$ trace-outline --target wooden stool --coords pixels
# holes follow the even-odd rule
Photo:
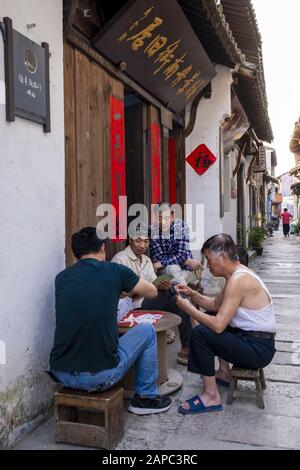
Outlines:
[[[115,448],[122,438],[124,434],[123,399],[123,389],[119,387],[115,387],[107,391],[99,393],[91,393],[67,388],[63,388],[55,393],[54,399],[56,426],[56,441],[61,442],[110,450]]]
[[[238,380],[252,381],[255,382],[256,387],[257,401],[258,407],[262,409],[265,407],[264,402],[263,396],[263,392],[266,388],[266,383],[263,369],[256,369],[256,370],[237,368],[239,367],[233,367],[231,370],[231,380],[227,400],[227,404],[232,404],[234,396],[234,393],[237,387]]]

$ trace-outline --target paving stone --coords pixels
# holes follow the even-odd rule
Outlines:
[[[299,418],[273,415],[264,413],[241,413],[239,409],[230,411],[226,411],[215,413],[210,413],[199,415],[189,415],[184,417],[184,421],[178,433],[187,434],[196,434],[200,437],[202,434],[207,437],[224,441],[261,446],[269,446],[290,449],[300,449],[300,422]]]
[[[265,368],[265,375],[268,380],[272,381],[285,382],[296,383],[300,383],[300,368],[296,366],[288,366],[278,365],[273,363]]]
[[[300,318],[299,313],[290,313],[286,310],[283,311],[276,308],[275,306],[275,313],[277,324],[285,324],[293,327],[295,325],[299,325],[300,327]]]
[[[161,450],[172,450],[176,449],[181,450],[245,450],[249,451],[254,450],[278,450],[278,448],[261,446],[247,445],[239,443],[224,441],[214,439],[210,439],[204,436],[199,437],[198,435],[188,434],[185,433],[184,438],[179,434],[168,436]]]
[[[280,341],[276,341],[276,349],[277,351],[286,352],[294,352],[296,347],[298,343],[296,342]],[[299,348],[300,346],[300,341],[299,343]]]
[[[283,365],[287,365],[296,366],[300,367],[300,364],[295,363],[295,357],[294,352],[285,352],[277,351],[274,358],[272,362],[274,364]]]
[[[287,342],[298,343],[300,339],[300,335],[299,331],[293,331],[293,327],[292,325],[290,330],[279,329],[277,332],[276,337],[277,342],[278,341],[283,341]]]

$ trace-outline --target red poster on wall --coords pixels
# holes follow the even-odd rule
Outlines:
[[[124,112],[124,101],[112,96],[110,97],[110,128],[111,162],[111,202],[115,209],[117,218],[116,221],[116,234],[117,238],[112,241],[120,241],[125,239],[119,237],[120,229],[120,224],[122,220],[126,219],[126,214],[120,214],[120,221],[119,218],[119,196],[126,196],[126,176],[125,153],[125,135]]]
[[[152,192],[152,204],[158,203],[161,199],[161,132],[160,125],[152,122],[151,129],[151,170]]]
[[[185,159],[190,164],[194,171],[200,175],[203,175],[217,160],[215,156],[209,149],[205,144],[201,144]]]
[[[177,202],[176,191],[176,146],[175,148],[176,143],[174,138],[170,138],[169,141],[169,200],[171,204],[175,204]]]

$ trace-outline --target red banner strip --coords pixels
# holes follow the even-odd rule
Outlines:
[[[176,149],[175,144],[176,146],[176,142],[174,138],[169,138],[169,202],[172,204],[176,204],[177,200],[176,191]]]
[[[158,203],[161,199],[161,132],[160,125],[152,122],[151,129],[151,171],[152,193],[152,204]]]
[[[110,97],[110,128],[111,162],[111,204],[115,207],[117,219],[116,232],[117,239],[113,241],[120,241],[124,239],[119,238],[119,210],[121,209],[119,206],[119,196],[126,196],[126,164],[125,159],[126,155],[125,146],[125,130],[124,107],[124,101],[112,96]],[[127,214],[120,214],[121,219],[122,218]]]

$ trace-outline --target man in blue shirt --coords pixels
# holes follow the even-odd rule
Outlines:
[[[159,396],[157,386],[157,351],[156,334],[152,325],[146,324],[135,326],[119,339],[117,321],[117,307],[120,296],[123,292],[148,298],[154,298],[157,294],[156,287],[140,278],[127,267],[105,261],[105,241],[98,238],[95,228],[87,227],[72,236],[72,250],[78,262],[57,275],[55,282],[56,296],[56,326],[54,344],[50,358],[50,370],[59,382],[70,388],[92,391],[103,391],[112,387],[121,380],[134,363],[136,363],[135,395],[128,408],[130,412],[141,415],[167,411],[171,405],[171,398]]]

